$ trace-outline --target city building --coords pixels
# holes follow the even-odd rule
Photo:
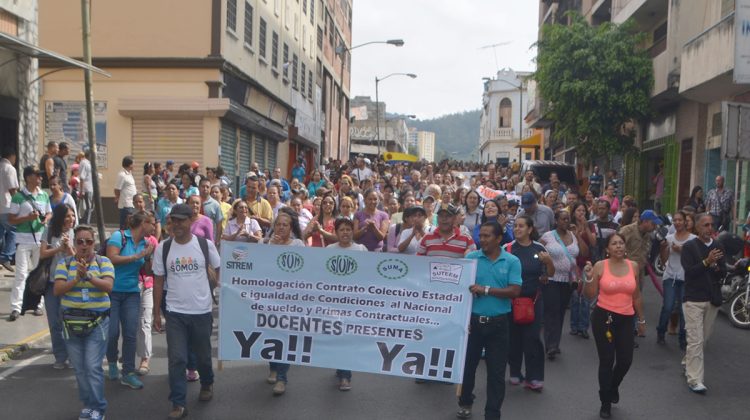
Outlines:
[[[165,19],[174,15],[174,3],[133,0],[126,2],[109,2],[93,7],[92,24],[93,63],[113,74],[111,78],[94,77],[94,92],[101,173],[104,177],[101,189],[105,207],[112,206],[113,187],[122,156],[133,155],[138,175],[144,163],[150,161],[198,162],[203,167],[220,165],[235,183],[241,182],[253,161],[265,170],[279,167],[288,175],[297,157],[304,157],[309,169],[325,158],[337,158],[339,153],[330,147],[331,129],[341,123],[346,127],[346,115],[338,119],[338,107],[332,104],[345,100],[346,90],[332,89],[341,82],[340,71],[334,71],[339,61],[333,52],[335,43],[349,43],[351,36],[351,1],[295,0],[181,0],[179,19]],[[83,75],[73,72],[55,72],[42,81],[39,145],[51,140],[65,140],[73,144],[73,152],[80,150],[85,137],[74,123],[80,114],[84,91],[77,86]],[[78,0],[39,0],[40,44],[74,56],[80,56],[80,4]],[[54,62],[43,60],[39,63],[45,73],[60,69]]]
[[[516,72],[511,69],[503,69],[498,71],[495,78],[484,78],[484,91],[482,97],[482,113],[480,119],[480,127],[479,150],[480,162],[486,163],[493,162],[500,165],[507,166],[515,159],[520,161],[523,157],[519,147],[519,143],[533,134],[524,118],[526,113],[526,104],[529,98],[527,90],[530,72]]]
[[[56,52],[40,47],[38,41],[38,23],[37,0],[0,0],[0,82],[0,147],[4,150],[11,149],[16,151],[18,159],[17,166],[21,168],[38,162],[39,152],[38,144],[40,103],[39,99],[41,82],[38,67],[38,59],[42,58],[59,66],[70,69],[69,73],[81,74],[79,68],[88,68],[106,76],[105,72]],[[73,86],[83,91],[83,83]],[[81,39],[79,34],[76,41],[80,49]]]
[[[417,140],[416,145],[417,151],[417,155],[420,160],[425,160],[431,162],[435,161],[435,133],[426,131],[417,131],[416,134]]]
[[[386,151],[406,153],[408,149],[409,133],[404,117],[386,117],[386,104],[382,101],[378,104],[368,96],[357,96],[351,99],[351,107],[352,121],[349,128],[350,146],[349,155],[354,156],[362,154],[372,157],[381,155]]]
[[[690,3],[665,0],[610,0],[604,1],[582,0],[540,0],[540,24],[566,24],[564,13],[576,9],[593,25],[609,21],[619,24],[629,20],[634,21],[637,30],[646,34],[646,47],[653,61],[654,83],[651,99],[654,117],[637,127],[636,143],[639,151],[628,156],[603,156],[593,162],[605,169],[612,168],[623,174],[624,192],[635,196],[642,208],[660,207],[663,213],[672,212],[685,204],[693,187],[702,186],[706,191],[714,187],[714,180],[717,175],[725,176],[726,187],[740,193],[736,197],[736,215],[741,221],[748,212],[748,186],[750,182],[750,163],[728,159],[721,155],[721,143],[727,116],[722,115],[722,104],[750,102],[750,84],[738,82],[739,76],[750,74],[750,62],[745,51],[735,48],[738,41],[742,42],[747,32],[737,20],[736,6],[738,10],[750,8],[749,0],[705,0],[699,8]],[[544,148],[557,159],[577,164],[573,147],[566,146],[565,139],[550,141],[553,122],[545,119],[545,98],[536,98],[534,110],[530,115],[531,125],[544,131]]]

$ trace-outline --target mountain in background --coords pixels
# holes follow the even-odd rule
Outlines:
[[[478,149],[481,109],[476,110],[467,111],[445,115],[433,119],[425,120],[407,121],[407,125],[421,131],[435,132],[435,162],[448,158],[458,160],[478,160]]]

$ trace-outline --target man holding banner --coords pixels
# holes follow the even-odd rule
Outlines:
[[[509,348],[509,322],[508,315],[511,311],[511,299],[519,296],[522,283],[520,259],[500,248],[504,230],[497,222],[486,222],[480,228],[479,238],[481,250],[469,253],[465,258],[477,260],[476,281],[469,288],[474,297],[471,311],[470,326],[459,404],[460,408],[457,413],[457,418],[470,418],[474,396],[475,374],[484,348],[487,368],[487,401],[485,407],[485,419],[500,419],[505,390],[504,380]]]

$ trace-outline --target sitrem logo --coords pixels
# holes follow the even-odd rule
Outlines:
[[[277,258],[277,266],[283,271],[293,273],[298,271],[302,269],[304,265],[304,261],[303,257],[299,254],[294,252],[285,252],[280,254]]]
[[[382,261],[378,264],[377,269],[378,273],[385,278],[393,280],[402,278],[407,275],[409,270],[407,264],[401,260],[397,259],[387,259]]]
[[[355,259],[349,256],[342,255],[338,255],[332,257],[327,260],[326,265],[326,270],[333,274],[340,276],[344,276],[353,274],[357,271],[358,267],[357,263]]]

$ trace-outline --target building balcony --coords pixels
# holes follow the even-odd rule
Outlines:
[[[680,94],[689,99],[704,103],[709,103],[746,91],[746,85],[735,85],[732,81],[735,58],[735,14],[731,13],[711,27],[688,42],[683,46],[681,56],[681,67]]]
[[[631,18],[643,29],[651,28],[660,21],[667,17],[669,4],[669,0],[612,0],[612,5],[611,14],[613,23],[620,24]]]
[[[513,138],[513,129],[509,127],[504,127],[502,128],[496,128],[494,129],[492,138],[494,139],[509,140]]]

